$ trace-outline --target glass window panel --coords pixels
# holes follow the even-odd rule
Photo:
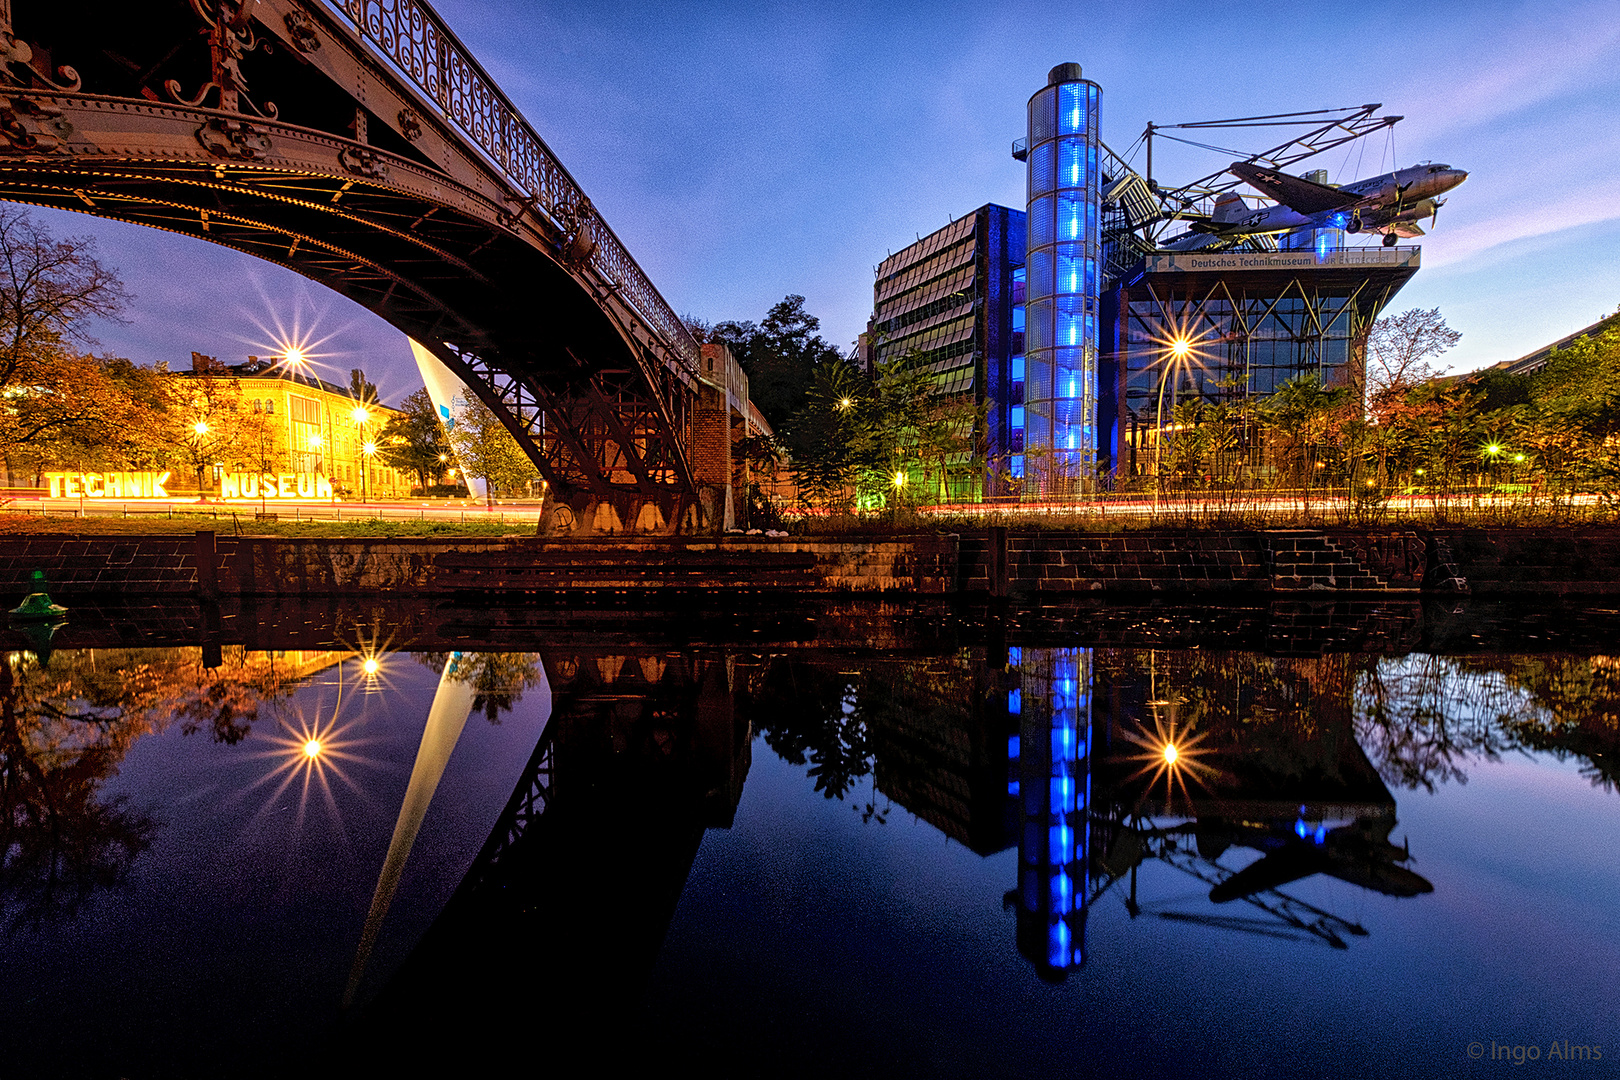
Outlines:
[[[1057,148],[1057,186],[1065,189],[1084,186],[1085,178],[1083,171],[1085,146],[1083,139],[1069,137],[1060,139],[1054,144]]]
[[[1013,430],[1022,431],[1025,427],[1025,410],[1020,406],[1015,406],[1010,409],[1009,416],[1009,425]]]
[[[1047,299],[1034,302],[1028,306],[1026,333],[1026,348],[1030,353],[1052,346],[1052,301]]]
[[[1032,353],[1026,357],[1027,371],[1025,382],[1026,389],[1025,394],[1026,408],[1034,419],[1043,414],[1051,397],[1051,354],[1049,350],[1044,352]]]
[[[1054,239],[1053,224],[1054,196],[1047,195],[1034,199],[1029,205],[1029,215],[1027,223],[1030,248],[1037,248],[1051,243]]]
[[[1055,88],[1047,87],[1035,95],[1029,102],[1029,136],[1032,148],[1042,142],[1051,138],[1054,133],[1056,98]]]
[[[1017,305],[1013,307],[1011,315],[1011,329],[1016,332],[1021,331],[1025,328],[1025,309],[1023,305]]]
[[[1058,86],[1058,129],[1060,133],[1084,132],[1086,128],[1086,86],[1082,83],[1066,83]]]
[[[1082,292],[1085,284],[1085,261],[1082,256],[1083,247],[1073,243],[1060,243],[1056,250],[1053,293],[1060,294]]]
[[[1056,224],[1056,238],[1060,240],[1074,240],[1083,239],[1083,231],[1086,218],[1086,201],[1082,191],[1060,191],[1055,198]]]
[[[1084,329],[1084,297],[1069,295],[1060,295],[1055,300],[1055,324],[1054,345],[1067,348],[1081,346]]]
[[[1011,378],[1017,382],[1023,382],[1025,377],[1025,360],[1023,356],[1016,356],[1011,359],[1010,366]]]
[[[1027,294],[1030,299],[1049,296],[1053,293],[1053,252],[1050,248],[1031,252],[1029,256]]]
[[[1029,196],[1043,195],[1054,188],[1054,165],[1056,144],[1048,142],[1035,146],[1029,153]]]
[[[1077,348],[1060,348],[1054,351],[1055,395],[1062,399],[1072,399],[1080,397],[1083,388],[1081,359],[1082,351]]]

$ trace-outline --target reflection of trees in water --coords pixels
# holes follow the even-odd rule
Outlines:
[[[475,692],[472,712],[483,714],[491,724],[500,724],[499,713],[509,712],[521,701],[524,691],[543,682],[540,654],[534,653],[510,652],[463,652],[457,654],[456,667],[451,677],[453,681],[471,685]],[[432,671],[442,675],[451,653],[419,653],[418,660]]]
[[[104,798],[101,791],[137,739],[179,722],[185,735],[205,730],[216,742],[237,743],[248,733],[263,703],[289,691],[308,671],[307,665],[228,648],[222,666],[207,670],[198,647],[161,650],[97,650],[56,652],[47,668],[22,652],[0,657],[0,903],[10,929],[71,916],[98,889],[120,885],[156,830],[155,821],[120,798]]]
[[[1217,732],[1224,762],[1278,779],[1342,780],[1344,740],[1354,739],[1391,787],[1433,790],[1448,782],[1464,783],[1470,759],[1496,760],[1506,752],[1532,750],[1581,759],[1583,774],[1605,790],[1614,788],[1620,747],[1620,658],[1543,655],[1448,657],[1417,654],[1397,658],[1345,653],[1314,657],[1281,657],[1200,649],[1098,649],[1093,657],[1096,694],[1121,693],[1115,719],[1152,725],[1156,713],[1185,730]],[[965,654],[941,659],[850,661],[780,657],[767,662],[755,691],[757,726],[774,752],[793,765],[807,765],[817,791],[842,800],[875,764],[905,771],[912,763],[889,759],[903,748],[885,732],[960,729],[980,684]]]
[[[875,757],[882,752],[886,766],[905,768],[908,762],[888,760],[900,751],[899,732],[958,733],[964,726],[975,681],[967,652],[950,657],[893,661],[871,660],[852,663],[779,657],[768,662],[754,693],[754,722],[769,747],[790,765],[807,766],[816,790],[829,799],[844,800],[860,780],[873,774]],[[875,791],[860,810],[865,821],[885,822],[887,810],[878,808]]]
[[[1304,658],[1279,658],[1257,653],[1204,650],[1099,650],[1093,654],[1094,694],[1102,695],[1121,690],[1115,721],[1134,722],[1151,734],[1155,720],[1175,723],[1182,732],[1203,732],[1212,737],[1210,748],[1218,747],[1223,766],[1263,773],[1276,780],[1312,779],[1339,782],[1345,759],[1342,740],[1353,736],[1347,689],[1356,658],[1343,654]]]
[[[869,703],[863,694],[869,681],[865,671],[838,671],[825,664],[790,658],[778,658],[768,663],[755,694],[756,726],[772,750],[794,767],[808,765],[815,789],[829,799],[843,799],[857,780],[871,773],[872,755],[868,717]]]
[[[1417,655],[1368,663],[1358,676],[1354,696],[1358,737],[1388,783],[1430,790],[1447,781],[1466,782],[1465,764],[1471,756],[1492,760],[1511,750],[1546,751],[1559,760],[1582,759],[1581,772],[1596,786],[1613,791],[1620,748],[1620,661],[1612,657],[1584,657],[1558,654],[1452,658]]]

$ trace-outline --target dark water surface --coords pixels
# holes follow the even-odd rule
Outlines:
[[[897,609],[636,618],[624,613],[330,610],[199,612],[193,623],[135,610],[78,612],[47,653],[14,632],[0,675],[3,945],[0,949],[0,1076],[415,1075],[436,1050],[471,1072],[698,1071],[713,1076],[1468,1076],[1506,1072],[1606,1075],[1620,1059],[1620,792],[1620,658],[1613,611],[1186,611],[1098,607],[1004,618]]]

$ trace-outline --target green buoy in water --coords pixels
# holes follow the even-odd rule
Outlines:
[[[31,577],[35,591],[29,594],[20,605],[10,611],[12,620],[41,622],[58,620],[66,617],[68,609],[54,603],[44,590],[46,582],[44,572],[36,569]]]

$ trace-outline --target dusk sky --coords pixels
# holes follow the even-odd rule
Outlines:
[[[661,4],[440,0],[437,9],[545,138],[676,310],[710,320],[757,319],[786,293],[802,293],[829,340],[847,349],[870,314],[873,267],[889,253],[988,201],[1023,208],[1024,176],[1008,145],[1024,133],[1024,104],[1053,64],[1076,60],[1102,87],[1102,138],[1122,152],[1148,122],[1169,123],[1377,102],[1405,118],[1393,131],[1316,159],[1340,183],[1430,159],[1470,171],[1423,244],[1423,267],[1389,310],[1437,306],[1464,338],[1446,360],[1459,371],[1518,357],[1620,307],[1620,4],[1227,3],[995,4]],[[359,307],[278,267],[176,235],[60,212],[36,211],[57,234],[91,235],[136,296],[124,323],[97,327],[102,352],[183,366],[193,349],[231,360],[274,352],[278,326],[312,335],[334,379],[362,365],[392,401],[420,384],[402,335]],[[1229,160],[1203,151],[1172,152],[1167,143],[1154,172],[1170,182],[1211,172]],[[1258,150],[1276,140],[1261,134],[1221,133],[1225,144]]]

